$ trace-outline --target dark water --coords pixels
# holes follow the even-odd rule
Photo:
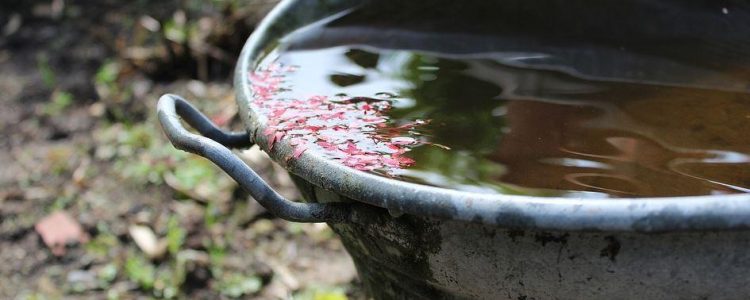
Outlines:
[[[266,135],[291,139],[294,145],[310,145],[348,166],[411,182],[475,192],[575,197],[629,197],[706,195],[750,192],[750,40],[747,36],[750,9],[744,6],[704,3],[659,2],[513,1],[441,1],[441,5],[424,6],[420,2],[382,1],[360,7],[291,33],[263,58],[260,69],[275,65],[292,66],[291,71],[266,78],[284,78],[280,88],[263,96],[280,102],[266,102],[268,113],[296,101],[287,111],[308,115],[323,114],[327,107],[347,115],[325,130],[346,136],[347,123],[358,124],[357,138],[325,137],[320,148],[321,137],[306,135],[304,124],[271,117],[285,133],[270,131]],[[347,110],[370,107],[368,103],[381,103],[378,109],[355,113]],[[322,97],[328,99],[312,108],[299,104]],[[360,115],[373,116],[363,127]],[[308,146],[296,150],[295,157],[307,150]],[[330,139],[340,140],[331,146]]]
[[[549,196],[620,197],[700,195],[750,192],[750,97],[747,93],[643,84],[584,80],[561,72],[512,67],[490,58],[452,58],[407,51],[377,50],[362,48],[337,47],[322,50],[289,51],[271,55],[266,60],[296,66],[295,71],[285,76],[290,88],[279,97],[303,99],[312,95],[326,95],[330,97],[365,97],[390,100],[393,106],[387,113],[391,123],[400,124],[420,119],[431,121],[410,131],[417,139],[446,146],[451,149],[427,144],[413,147],[406,155],[416,162],[400,171],[396,179],[462,190],[492,193],[514,193]]]

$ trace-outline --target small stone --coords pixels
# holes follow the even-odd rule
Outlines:
[[[69,272],[66,278],[67,282],[71,289],[77,292],[81,292],[98,288],[98,282],[95,274],[89,271],[81,270],[75,270],[70,272]]]
[[[165,240],[159,240],[152,230],[148,226],[135,225],[131,225],[128,230],[130,235],[136,244],[144,253],[149,259],[156,259],[164,256],[167,250],[167,244]]]
[[[99,102],[98,102],[91,104],[88,109],[89,114],[93,117],[98,117],[96,118],[103,116],[106,112],[106,107],[103,103]]]

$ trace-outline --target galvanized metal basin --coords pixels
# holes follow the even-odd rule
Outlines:
[[[258,201],[284,219],[305,222],[328,222],[340,237],[354,260],[369,294],[378,299],[601,299],[694,299],[742,299],[750,296],[750,250],[750,194],[663,198],[601,199],[550,198],[469,193],[407,183],[354,170],[311,152],[287,162],[292,147],[283,141],[270,150],[263,135],[264,124],[250,106],[251,95],[247,72],[253,69],[259,57],[283,36],[302,27],[359,5],[400,5],[395,1],[341,1],[283,1],[261,24],[247,42],[236,69],[235,89],[246,132],[229,134],[221,132],[179,97],[166,94],[159,102],[159,116],[165,131],[176,147],[207,157],[225,170]],[[750,47],[750,17],[747,4],[737,3],[728,8],[715,4],[678,1],[632,1],[615,4],[594,4],[583,1],[550,2],[538,1],[468,1],[462,6],[505,7],[494,12],[499,17],[546,6],[574,8],[592,24],[608,19],[595,13],[608,9],[620,10],[617,17],[640,17],[635,21],[623,21],[619,29],[647,35],[678,34],[705,40],[706,49],[734,47],[736,56],[718,58],[717,63],[736,64],[743,69],[750,65]],[[289,171],[308,203],[292,203],[278,195],[226,148],[248,146],[256,142]],[[384,47],[409,47],[428,51],[435,47],[443,47],[442,51],[465,51],[466,39],[454,44],[438,44],[435,36],[401,32],[421,41],[397,45],[386,39],[372,42]],[[718,88],[747,91],[748,86],[723,81],[704,84]],[[674,26],[658,27],[671,21],[678,25],[685,21],[700,22],[699,31]],[[186,132],[179,122],[179,115],[208,138]],[[331,41],[312,35],[307,45],[324,45]],[[657,74],[642,78],[618,77],[623,80],[661,81]],[[404,6],[445,5],[445,0]],[[745,28],[740,36],[726,28]],[[614,53],[603,53],[596,59],[603,60]],[[340,38],[358,37],[344,32]],[[612,66],[614,71],[628,66]]]

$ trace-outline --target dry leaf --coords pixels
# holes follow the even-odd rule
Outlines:
[[[80,224],[66,213],[61,211],[57,211],[47,216],[38,222],[35,226],[35,230],[39,233],[47,247],[51,249],[52,253],[57,256],[62,256],[65,252],[65,246],[69,243],[84,243],[88,240],[88,236],[83,230]]]

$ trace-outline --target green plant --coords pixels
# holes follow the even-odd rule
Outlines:
[[[108,60],[101,65],[97,71],[95,75],[95,84],[104,86],[109,87],[114,86],[116,80],[120,70],[119,64],[111,60]]]
[[[73,103],[73,95],[67,92],[55,90],[51,97],[51,101],[44,106],[43,110],[44,114],[48,115],[53,116],[59,115],[61,113]]]
[[[206,228],[210,228],[215,225],[218,221],[218,218],[220,214],[218,208],[214,202],[208,202],[204,212],[204,225]]]
[[[118,272],[118,268],[116,264],[112,263],[109,263],[100,269],[97,273],[97,278],[99,282],[100,286],[104,287],[106,286],[113,281],[116,277]]]
[[[184,276],[176,276],[174,269],[165,268],[161,268],[156,272],[156,276],[154,282],[153,295],[160,298],[170,299],[176,297],[179,292],[179,288],[184,280]]]
[[[348,298],[345,293],[345,289],[341,287],[331,286],[310,286],[295,294],[293,299],[298,300],[347,300]]]
[[[57,197],[56,197],[55,201],[54,201],[49,209],[50,212],[59,210],[63,210],[65,209],[73,203],[75,199],[73,196],[67,195],[61,195]]]
[[[147,290],[153,289],[156,276],[156,272],[155,267],[142,256],[131,253],[127,259],[125,265],[125,270],[126,274],[130,280],[138,284],[142,289]]]
[[[218,284],[218,289],[221,294],[233,298],[238,298],[244,295],[249,295],[258,292],[262,286],[262,280],[257,276],[251,275],[249,276],[241,274],[229,274],[221,278]]]
[[[185,230],[180,226],[179,221],[174,215],[169,218],[167,226],[167,248],[170,254],[176,255],[182,246],[184,242],[186,235]]]
[[[56,85],[57,80],[54,72],[50,66],[48,57],[44,54],[40,54],[37,58],[37,69],[42,79],[43,84],[49,89],[53,89]]]
[[[102,99],[110,100],[118,94],[120,93],[121,89],[116,81],[120,70],[120,65],[116,62],[112,60],[108,60],[101,65],[94,76],[95,87],[98,94]]]
[[[226,248],[222,246],[212,242],[211,241],[207,247],[209,256],[210,272],[214,278],[218,278],[222,277],[223,273],[223,268],[224,260],[226,256]]]
[[[101,260],[109,259],[110,250],[120,246],[117,237],[107,230],[102,230],[103,226],[96,226],[99,232],[96,237],[91,240],[85,244],[85,247],[87,254]]]

